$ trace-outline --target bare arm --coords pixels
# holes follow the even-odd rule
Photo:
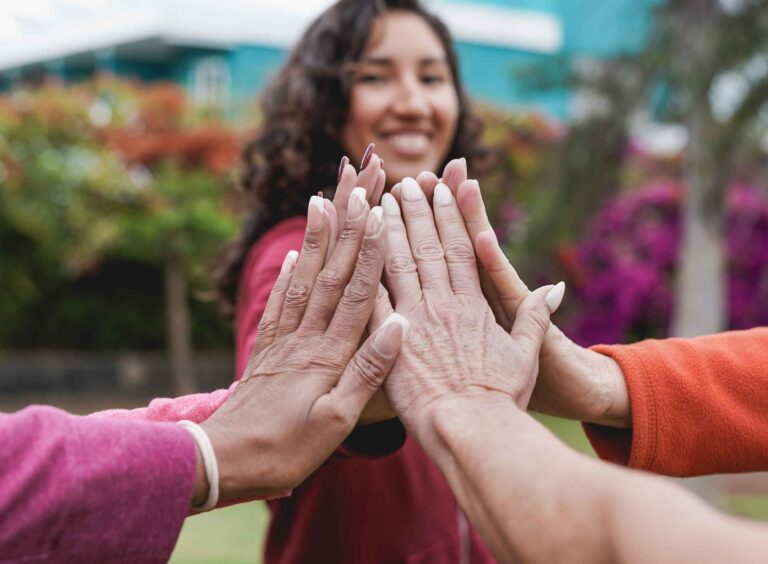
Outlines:
[[[718,513],[682,488],[660,478],[597,461],[567,448],[543,426],[516,407],[511,398],[477,396],[467,399],[448,400],[432,409],[422,436],[431,437],[423,445],[445,474],[459,501],[500,559],[533,562],[668,562],[684,560],[694,562],[763,562],[768,549],[768,527]]]
[[[469,237],[448,186],[435,186],[432,210],[416,181],[405,178],[401,184],[402,218],[395,198],[385,194],[383,201],[388,238],[386,270],[396,309],[412,322],[407,342],[385,384],[387,395],[408,429],[440,466],[466,512],[502,561],[562,562],[715,561],[764,561],[768,543],[768,528],[718,514],[681,489],[658,478],[597,461],[571,451],[525,413],[539,372],[539,352],[549,330],[549,314],[559,306],[563,286],[542,287],[522,299],[509,334],[499,327],[482,293]],[[388,301],[379,300],[377,318],[385,318]]]

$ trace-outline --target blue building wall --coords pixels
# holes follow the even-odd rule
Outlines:
[[[565,79],[569,63],[577,57],[601,57],[640,49],[652,24],[651,9],[664,0],[460,0],[484,5],[535,11],[552,15],[561,22],[563,33],[562,51],[555,54],[545,54],[462,41],[457,42],[462,77],[470,95],[506,107],[535,107],[559,118],[567,118],[570,95]],[[43,68],[68,80],[81,80],[97,69],[108,70],[120,75],[137,76],[148,81],[172,79],[191,90],[194,84],[195,69],[203,61],[215,56],[226,66],[230,79],[229,89],[234,108],[253,100],[284,62],[288,53],[284,49],[253,44],[236,46],[230,49],[211,49],[192,47],[177,47],[175,57],[164,63],[149,63],[120,59],[109,49],[93,54],[94,66],[72,68],[54,61],[21,70],[22,75],[26,72],[40,72]],[[530,79],[533,73],[546,75],[549,85],[544,88],[534,86]],[[0,78],[0,89],[10,84],[6,75]]]

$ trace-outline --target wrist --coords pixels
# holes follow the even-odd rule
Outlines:
[[[191,502],[191,507],[196,507],[201,505],[206,501],[209,492],[208,479],[200,450],[195,441],[196,466],[196,470],[193,494]]]
[[[448,439],[456,434],[477,433],[477,422],[489,413],[505,413],[521,411],[519,407],[512,396],[505,393],[483,389],[473,389],[454,394],[447,394],[429,403],[407,422],[406,426],[416,439],[431,456],[438,457],[445,454]]]
[[[595,352],[601,358],[602,368],[599,372],[602,376],[602,387],[605,397],[603,410],[592,422],[608,426],[622,428],[628,428],[632,426],[629,394],[624,374],[620,366],[612,357]]]

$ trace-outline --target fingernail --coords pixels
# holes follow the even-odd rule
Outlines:
[[[384,165],[384,159],[380,158],[380,166],[383,167]]]
[[[287,254],[283,262],[280,273],[281,275],[286,274],[292,272],[298,259],[299,253],[294,250],[290,250]]]
[[[409,177],[405,177],[401,183],[402,187],[402,197],[407,201],[417,201],[421,200],[424,196],[422,189],[414,179]]]
[[[551,289],[550,289],[545,298],[545,302],[550,312],[550,313],[554,313],[558,308],[563,300],[565,288],[565,283],[561,281],[557,284]]]
[[[436,186],[434,194],[434,202],[439,206],[443,206],[450,205],[453,201],[453,196],[450,189],[445,184],[441,183]]]
[[[373,344],[379,353],[388,358],[398,353],[409,332],[409,323],[407,319],[398,313],[392,313],[384,322],[376,334]]]
[[[348,203],[348,219],[353,220],[360,218],[364,211],[366,202],[366,192],[364,188],[360,187],[356,187],[352,192]]]
[[[307,221],[307,229],[312,232],[321,230],[323,225],[324,213],[324,207],[323,198],[316,196],[312,196],[309,201]]]
[[[383,210],[380,206],[375,206],[377,207],[372,208],[367,221],[366,230],[366,237],[370,237],[376,235],[379,231],[382,222],[382,218]]]
[[[323,191],[318,191],[317,196],[321,198],[325,197],[324,196]]]
[[[360,171],[365,169],[369,163],[375,147],[374,143],[370,143],[367,148],[365,152],[361,162]]]
[[[398,204],[395,198],[389,193],[383,194],[381,204],[385,213],[391,216],[400,216],[400,209]]]
[[[349,162],[349,159],[346,155],[342,157],[339,168],[338,173],[337,180],[337,184],[340,182],[343,172],[346,166]]]

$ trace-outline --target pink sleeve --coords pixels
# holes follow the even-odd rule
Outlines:
[[[0,463],[0,559],[10,562],[166,562],[170,557],[182,524],[188,513],[194,483],[196,459],[194,442],[189,433],[178,426],[157,423],[108,420],[74,416],[50,407],[30,407],[14,414],[0,414],[0,443],[3,453]]]
[[[152,421],[161,422],[175,422],[186,419],[198,423],[203,422],[214,413],[229,396],[237,384],[233,383],[228,389],[221,389],[213,392],[195,394],[173,398],[160,398],[152,400],[148,406],[129,410],[123,409],[113,409],[92,413],[88,417],[97,418]]]

